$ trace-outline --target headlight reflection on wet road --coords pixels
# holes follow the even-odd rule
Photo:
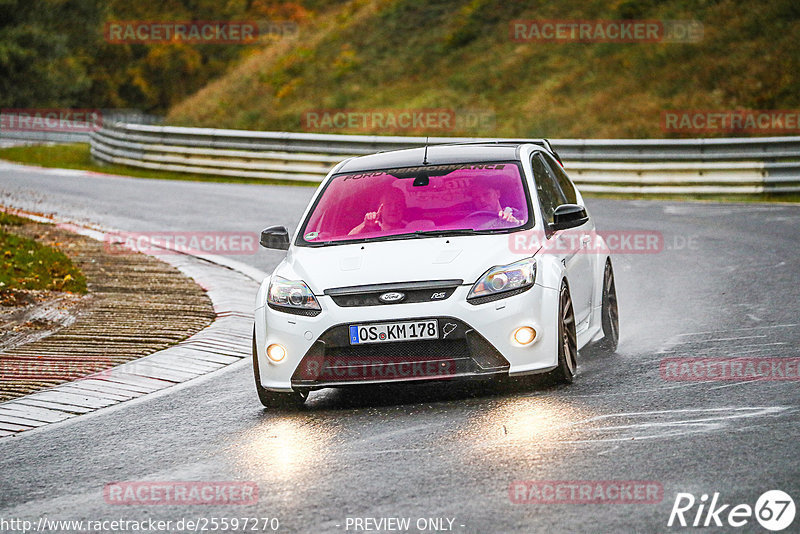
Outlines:
[[[265,420],[247,432],[236,452],[238,459],[250,473],[257,476],[297,481],[309,477],[313,477],[315,472],[319,473],[319,466],[324,463],[336,432],[330,428],[318,428],[313,420],[309,420],[307,414],[300,413],[292,415],[273,417]]]

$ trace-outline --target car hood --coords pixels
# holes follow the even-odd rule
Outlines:
[[[292,247],[283,262],[278,265],[274,274],[290,280],[304,280],[315,294],[322,294],[326,289],[371,284],[418,281],[461,279],[466,284],[473,284],[489,267],[517,262],[530,254],[522,255],[512,252],[509,245],[510,234],[477,236],[435,237],[316,247]]]

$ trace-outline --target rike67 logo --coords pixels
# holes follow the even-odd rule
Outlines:
[[[754,507],[744,503],[736,505],[723,503],[718,492],[714,493],[709,502],[709,494],[702,494],[698,500],[692,493],[677,493],[667,525],[669,527],[732,527],[736,528],[748,526],[747,531],[753,531],[753,517],[765,529],[772,531],[781,531],[787,529],[794,521],[796,510],[794,501],[788,494],[780,490],[771,490],[764,493],[757,499]]]

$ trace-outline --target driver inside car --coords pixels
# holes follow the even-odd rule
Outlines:
[[[356,235],[358,234],[403,229],[409,224],[404,219],[406,208],[406,203],[404,195],[401,191],[395,188],[390,188],[381,197],[379,206],[376,211],[366,213],[363,222],[351,230],[348,235]]]
[[[476,182],[470,193],[475,212],[484,212],[496,214],[499,220],[515,225],[520,225],[524,222],[518,218],[521,214],[517,209],[510,207],[502,207],[500,200],[501,195],[499,189],[484,182]]]

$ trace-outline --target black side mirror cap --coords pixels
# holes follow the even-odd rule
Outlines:
[[[553,231],[563,230],[580,226],[586,223],[589,219],[585,207],[575,204],[562,204],[555,209],[554,214],[554,219],[549,228]]]
[[[262,230],[260,238],[260,244],[263,248],[282,250],[288,250],[289,246],[289,237],[287,229],[283,226],[272,226]]]

